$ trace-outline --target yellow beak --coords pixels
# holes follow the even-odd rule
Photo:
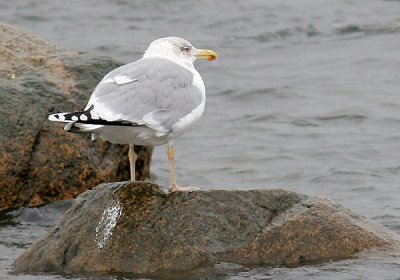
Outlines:
[[[219,59],[217,53],[211,50],[207,50],[199,49],[197,53],[194,55],[200,60],[206,60],[211,61]]]

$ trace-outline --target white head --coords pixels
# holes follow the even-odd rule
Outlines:
[[[152,42],[145,52],[143,57],[147,57],[158,56],[165,57],[176,60],[179,60],[187,64],[192,64],[196,59],[205,60],[209,60],[209,61],[217,59],[217,55],[214,51],[208,50],[198,49],[194,47],[191,43],[186,40],[182,38],[176,37],[164,37],[156,40]]]

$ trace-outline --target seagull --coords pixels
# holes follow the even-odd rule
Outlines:
[[[141,59],[114,69],[105,76],[96,87],[83,111],[52,114],[47,118],[51,121],[67,123],[64,129],[69,132],[78,133],[90,133],[93,140],[97,138],[117,144],[129,144],[129,156],[131,180],[135,182],[135,164],[137,157],[134,151],[134,145],[155,146],[166,144],[170,170],[169,192],[192,191],[199,189],[192,187],[179,187],[176,182],[175,173],[173,140],[181,135],[202,116],[205,106],[206,99],[204,82],[193,64],[195,60],[205,60],[212,61],[218,59],[217,53],[211,50],[198,49],[185,39],[176,37],[166,37],[155,40],[151,43]]]

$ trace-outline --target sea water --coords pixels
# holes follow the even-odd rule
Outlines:
[[[368,0],[239,1],[232,0],[208,1],[88,0],[84,1],[72,0],[20,0],[0,2],[0,21],[18,26],[35,33],[48,41],[69,49],[106,55],[127,63],[138,59],[151,41],[159,37],[178,36],[186,38],[198,48],[214,49],[221,59],[211,63],[200,61],[195,64],[205,81],[207,92],[206,110],[200,122],[190,131],[175,141],[176,163],[178,184],[196,186],[206,189],[219,188],[227,189],[264,187],[281,188],[334,200],[400,233],[400,1]],[[398,279],[400,275],[400,262],[398,256],[384,255],[296,268],[262,268],[241,272],[225,279]],[[66,279],[60,276],[11,275],[12,263],[34,239],[45,234],[67,207],[61,203],[38,209],[20,209],[2,218],[0,225],[0,278],[13,280]],[[162,185],[168,184],[168,169],[166,147],[157,147],[152,162],[152,180]]]

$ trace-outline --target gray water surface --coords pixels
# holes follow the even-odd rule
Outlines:
[[[36,33],[48,41],[70,49],[108,55],[126,63],[140,58],[149,43],[156,38],[173,35],[186,38],[199,48],[209,48],[218,52],[220,60],[210,63],[200,61],[196,64],[205,82],[207,90],[207,105],[202,119],[192,131],[175,141],[178,184],[199,186],[203,188],[244,188],[265,187],[282,188],[331,199],[379,222],[400,234],[400,1],[367,0],[239,1],[230,0],[210,1],[88,0],[84,1],[72,0],[0,1],[0,21],[16,25]],[[364,258],[299,268],[253,269],[225,279],[400,279],[400,262],[397,255]],[[44,235],[49,226],[41,224],[48,218],[45,214],[39,221],[6,223],[0,228],[0,279],[65,279],[60,276],[22,276],[8,275],[14,259],[37,237]],[[165,147],[158,147],[155,153],[152,166],[153,180],[163,185],[168,183],[168,168]]]

